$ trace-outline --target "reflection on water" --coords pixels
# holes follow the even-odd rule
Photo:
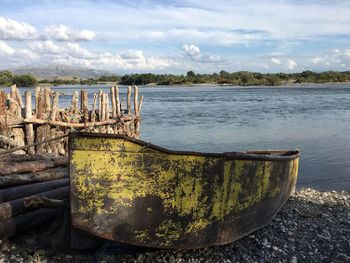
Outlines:
[[[309,85],[294,87],[206,87],[141,87],[140,92],[144,97],[142,113],[143,118],[141,139],[171,149],[215,152],[236,151],[251,149],[302,149],[298,185],[322,189],[350,189],[350,85]],[[68,88],[58,88],[69,96],[74,89]],[[89,88],[90,96],[95,92],[99,88]],[[69,103],[70,97],[64,95],[63,100]],[[121,91],[124,97],[126,90],[122,86]]]

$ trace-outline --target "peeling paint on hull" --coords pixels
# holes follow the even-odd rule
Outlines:
[[[94,134],[77,134],[70,135],[71,218],[73,226],[96,236],[119,242],[142,246],[165,248],[196,248],[229,243],[265,225],[284,204],[294,190],[298,171],[299,151],[266,151],[243,153],[208,154],[204,153],[170,151],[141,141],[116,135]]]

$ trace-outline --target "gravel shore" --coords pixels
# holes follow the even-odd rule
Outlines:
[[[285,262],[289,263],[304,262],[350,262],[350,192],[340,191],[320,192],[309,188],[298,190],[290,199],[285,206],[267,226],[231,244],[223,246],[203,249],[187,250],[166,250],[144,249],[122,246],[111,243],[105,243],[95,250],[90,250],[84,253],[75,251],[61,252],[52,255],[48,250],[40,249],[38,237],[31,235],[18,236],[9,240],[1,240],[0,262],[109,262],[204,262]]]

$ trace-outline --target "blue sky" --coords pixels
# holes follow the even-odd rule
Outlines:
[[[325,0],[273,0],[226,1],[193,0],[163,1],[158,0],[132,1],[72,0],[68,1],[44,0],[0,0],[0,69],[28,66],[45,66],[51,64],[63,64],[109,70],[116,73],[143,72],[175,73],[179,74],[191,70],[203,73],[217,72],[221,70],[232,71],[244,70],[266,72],[297,72],[309,69],[317,71],[332,70],[350,70],[350,1],[335,0],[331,1]]]

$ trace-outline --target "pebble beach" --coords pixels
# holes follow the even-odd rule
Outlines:
[[[350,191],[338,191],[320,192],[306,187],[295,192],[283,208],[268,225],[231,244],[203,249],[187,250],[165,250],[147,249],[122,246],[107,242],[92,250],[84,251],[65,251],[59,250],[54,252],[40,247],[41,241],[47,237],[46,232],[20,235],[8,240],[1,240],[0,262],[31,262],[35,263],[64,262],[166,262],[174,263],[179,262],[223,262],[227,263],[240,262],[284,262],[288,263],[307,262],[350,262]]]

